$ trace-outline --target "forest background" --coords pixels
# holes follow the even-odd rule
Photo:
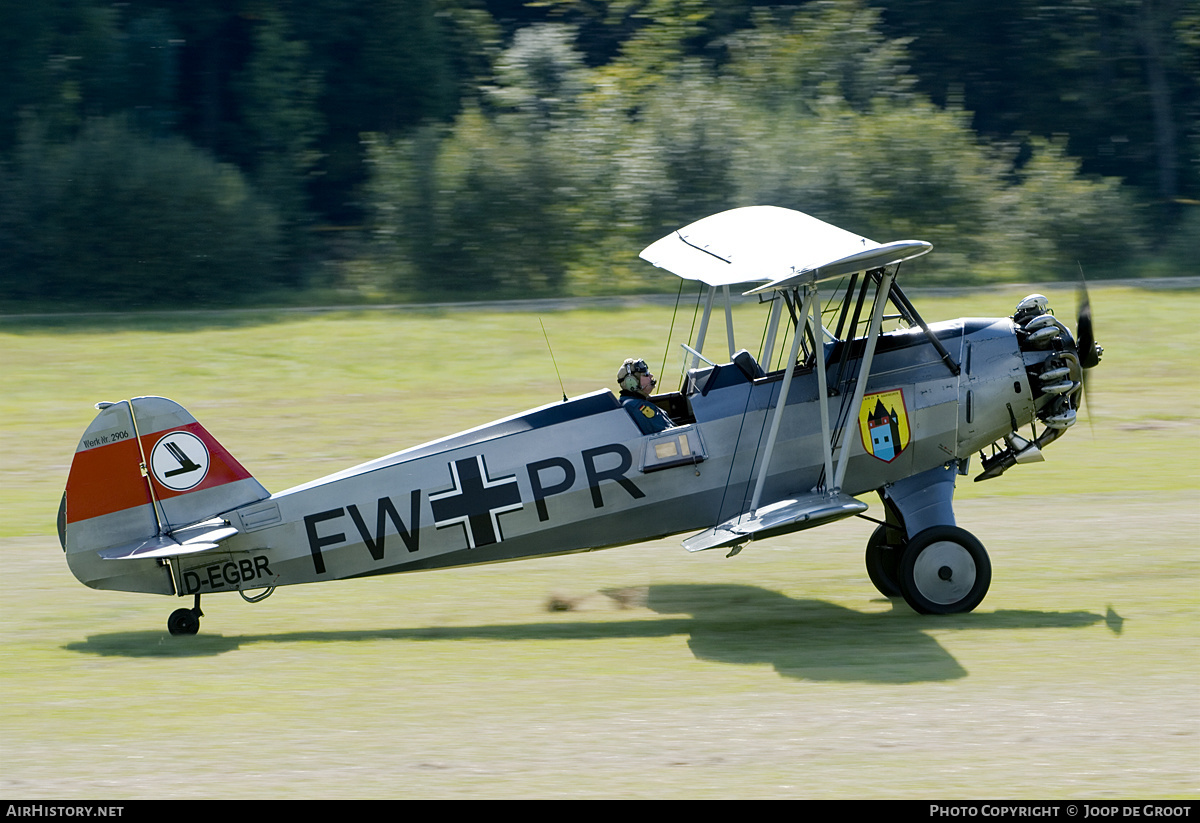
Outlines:
[[[1194,272],[1193,251],[1200,242],[1200,4],[1193,0],[955,0],[845,0],[760,6],[738,0],[220,0],[104,2],[96,0],[0,1],[0,311],[386,302],[665,291],[663,276],[636,256],[644,245],[682,225],[723,209],[754,204],[790,206],[882,242],[912,237],[934,242],[936,253],[906,267],[906,283],[949,284],[1113,276],[1164,276]]]

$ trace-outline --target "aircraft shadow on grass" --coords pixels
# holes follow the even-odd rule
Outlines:
[[[903,604],[894,612],[865,613],[817,599],[796,599],[757,586],[724,584],[672,584],[605,592],[636,610],[657,612],[660,617],[623,620],[549,620],[535,623],[336,631],[300,631],[274,634],[198,635],[183,639],[158,631],[121,632],[95,635],[64,647],[71,651],[105,656],[144,657],[185,657],[218,655],[256,643],[337,642],[389,640],[428,641],[459,640],[599,640],[689,635],[689,647],[698,659],[731,664],[771,665],[781,676],[818,681],[901,683],[955,680],[968,673],[927,631],[931,629],[1077,629],[1104,623],[1112,632],[1120,634],[1122,619],[1109,608],[1107,615],[1085,611],[1057,612],[1010,610],[935,618],[910,613]]]

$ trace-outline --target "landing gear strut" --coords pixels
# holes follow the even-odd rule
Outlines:
[[[951,614],[971,612],[986,596],[991,580],[991,565],[986,551],[978,539],[968,532],[954,525],[952,502],[956,475],[966,471],[966,462],[956,460],[888,485],[878,490],[886,515],[886,523],[879,526],[868,542],[866,557],[868,574],[876,588],[887,596],[902,595],[911,608],[922,614]]]
[[[193,609],[181,608],[174,611],[168,618],[167,625],[169,633],[173,635],[195,635],[199,631],[200,619],[203,615],[200,606],[200,594],[196,594]]]

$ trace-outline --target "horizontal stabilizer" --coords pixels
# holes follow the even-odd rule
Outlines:
[[[175,557],[200,553],[217,549],[221,541],[238,533],[238,529],[228,525],[221,521],[211,521],[205,524],[197,524],[208,528],[192,527],[186,530],[181,530],[175,534],[158,536],[141,541],[99,551],[99,556],[105,560],[124,559],[151,559]]]
[[[682,545],[690,552],[740,545],[748,542],[811,528],[861,513],[868,509],[867,504],[845,494],[830,495],[814,493],[797,498],[781,500],[760,508],[753,513],[746,513],[686,539]]]

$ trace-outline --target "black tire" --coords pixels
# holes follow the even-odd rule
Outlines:
[[[168,619],[167,626],[171,635],[194,635],[198,633],[200,621],[193,609],[182,608],[172,612]]]
[[[901,556],[899,570],[899,586],[906,601],[916,612],[924,614],[954,614],[971,612],[984,599],[990,585],[991,575],[990,560],[981,542],[966,530],[952,526],[936,526],[921,531],[909,541]]]
[[[888,528],[880,524],[867,542],[865,559],[867,572],[872,583],[881,594],[889,598],[902,596],[899,584],[899,567],[903,546],[887,545],[886,538]]]

